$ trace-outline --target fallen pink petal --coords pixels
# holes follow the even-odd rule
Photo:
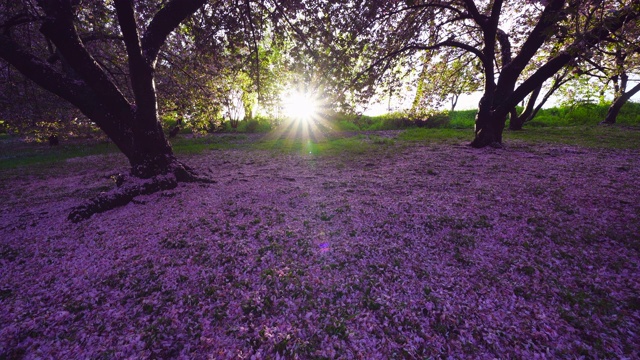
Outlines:
[[[174,359],[295,359],[328,358],[350,359],[427,358],[640,358],[640,152],[636,150],[608,150],[556,145],[532,145],[515,141],[505,149],[473,149],[460,142],[393,146],[358,156],[321,156],[250,149],[213,150],[186,158],[198,170],[210,170],[217,184],[180,184],[177,188],[137,197],[135,201],[75,224],[67,220],[69,209],[112,184],[105,174],[128,166],[121,154],[73,158],[50,169],[2,171],[0,212],[0,354],[9,359],[116,359],[151,358]]]

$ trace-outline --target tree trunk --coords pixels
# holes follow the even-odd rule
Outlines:
[[[150,127],[145,131],[141,129],[131,129],[130,138],[123,144],[114,141],[128,159],[131,166],[131,175],[142,178],[150,178],[157,175],[166,174],[172,171],[177,160],[157,118],[145,120],[148,122],[154,121],[157,125]],[[129,124],[140,124],[139,118],[132,114]],[[126,146],[129,142],[132,146]]]
[[[511,111],[509,130],[517,131],[521,130],[525,122],[529,120],[530,116],[534,112],[535,103],[540,93],[542,86],[542,84],[534,90],[528,99],[526,107],[521,114],[518,114],[515,108]]]
[[[477,148],[481,148],[487,146],[498,147],[502,147],[502,133],[503,133],[506,121],[506,115],[501,116],[495,113],[490,103],[486,99],[488,98],[484,96],[480,101],[478,110],[475,121],[475,137],[470,146]]]
[[[455,110],[456,107],[460,94],[452,94],[451,103],[451,107],[450,112],[456,111]]]
[[[621,97],[617,97],[609,108],[607,114],[605,118],[601,123],[602,124],[610,124],[608,125],[615,124],[615,123],[620,110],[626,101],[619,101],[623,98]]]
[[[605,118],[600,124],[614,124],[621,109],[624,104],[634,95],[640,91],[640,83],[639,83],[628,91],[623,94],[615,99],[609,109]]]

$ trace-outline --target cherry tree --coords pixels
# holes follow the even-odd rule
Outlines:
[[[177,159],[163,131],[159,115],[159,104],[183,111],[189,107],[178,94],[205,104],[207,96],[219,95],[218,86],[202,79],[221,74],[221,69],[258,64],[258,42],[269,16],[276,21],[285,15],[261,1],[225,2],[201,0],[170,0],[166,1],[144,0],[115,0],[111,2],[99,2],[75,0],[21,0],[0,2],[0,58],[41,88],[65,100],[100,128],[127,158],[131,166],[131,180],[141,177],[144,181],[125,181],[119,190],[99,197],[75,209],[69,217],[74,221],[128,202],[135,196],[177,186],[177,182],[209,181]],[[158,102],[158,93],[168,95],[164,101]]]
[[[141,17],[150,11],[145,8],[142,13],[137,11],[133,0],[114,0],[112,7],[104,5],[103,10],[108,13],[103,19],[96,19],[81,1],[63,0],[38,0],[35,5],[28,1],[2,5],[13,12],[5,12],[0,39],[0,57],[38,85],[71,103],[103,130],[129,160],[133,176],[152,180],[138,186],[125,188],[109,197],[102,197],[74,210],[70,216],[71,220],[79,220],[92,214],[127,202],[137,195],[175,186],[177,181],[190,181],[203,180],[191,169],[177,160],[159,122],[154,74],[160,49],[174,29],[203,5],[206,0],[174,0],[167,2],[146,19]],[[128,69],[128,89],[122,89],[112,75],[99,62],[85,39],[94,36],[108,38],[119,37],[124,44]],[[12,36],[12,30],[22,24],[37,22],[43,39],[39,42],[50,49],[50,57],[42,58],[43,51],[33,51],[23,37]],[[52,57],[57,57],[60,61],[54,62]]]
[[[522,130],[523,126],[526,122],[531,121],[554,94],[566,84],[573,79],[572,72],[569,67],[565,67],[554,75],[550,80],[540,85],[529,94],[525,101],[525,104],[520,114],[515,107],[510,111],[509,126],[509,130]],[[544,89],[545,91],[541,99],[539,99]]]
[[[367,32],[349,25],[341,30],[367,37],[369,44],[367,55],[374,58],[367,70],[375,76],[389,69],[396,59],[412,57],[418,60],[421,52],[449,48],[468,53],[475,57],[482,74],[482,97],[479,103],[475,124],[475,137],[471,145],[475,147],[501,146],[503,133],[508,115],[519,103],[562,69],[622,27],[636,21],[640,11],[640,6],[637,2],[628,0],[595,2],[574,0],[517,1],[507,2],[500,0],[490,1],[459,0],[451,1],[429,0],[381,1],[372,0],[366,2],[366,15],[370,21]],[[534,60],[539,62],[537,68],[525,71]]]
[[[640,74],[640,41],[638,40],[640,35],[640,26],[636,23],[623,27],[611,35],[609,41],[601,44],[596,48],[592,57],[585,57],[584,62],[588,65],[592,66],[597,74],[606,78],[613,84],[614,92],[614,98],[605,118],[602,123],[607,124],[614,124],[619,113],[622,107],[629,99],[640,91],[640,82],[637,78]],[[633,86],[629,87],[633,77],[638,82]]]

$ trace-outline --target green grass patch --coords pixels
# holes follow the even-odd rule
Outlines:
[[[450,129],[448,128],[440,129],[412,128],[404,131],[399,134],[398,139],[402,141],[415,142],[422,142],[426,141],[431,142],[442,142],[453,141],[457,142],[463,140],[469,140],[469,143],[473,138],[473,129]]]
[[[475,120],[476,110],[462,110],[460,111],[453,111],[448,114],[450,119],[448,126],[449,128],[460,129],[473,129],[475,124]]]
[[[421,117],[416,115],[412,116],[404,112],[397,112],[375,116],[340,114],[335,115],[331,121],[334,128],[340,131],[366,131],[410,129],[416,127],[462,129],[473,129],[475,121],[476,109],[437,113]],[[588,103],[582,103],[574,105],[542,109],[535,118],[525,124],[525,128],[558,127],[597,125],[604,120],[610,105],[609,103],[596,104]],[[627,102],[622,108],[617,118],[617,125],[640,126],[640,103]],[[518,107],[519,113],[523,109]]]
[[[473,140],[473,129],[435,128],[409,128],[399,133],[395,139],[371,134],[362,134],[350,137],[330,138],[318,141],[294,139],[250,139],[248,135],[235,134],[195,137],[179,137],[171,140],[174,151],[178,155],[200,154],[205,151],[244,148],[251,150],[265,150],[277,153],[296,153],[305,155],[350,157],[354,156],[389,153],[415,143],[450,143],[457,144]],[[533,144],[547,143],[552,144],[562,144],[589,148],[634,149],[640,148],[640,127],[619,125],[607,126],[582,125],[561,127],[529,127],[522,131],[505,131],[504,140],[506,147],[520,143]],[[52,147],[44,144],[26,143],[7,135],[1,135],[0,140],[0,170],[30,167],[53,166],[71,158],[114,153],[119,153],[117,147],[111,143],[90,143],[64,144]]]
[[[580,146],[591,148],[628,149],[636,149],[640,148],[640,128],[632,128],[625,126],[573,126],[571,127],[553,127],[531,128],[520,131],[505,131],[504,136],[504,140],[508,147],[510,141],[516,140],[531,143],[543,143],[562,144]]]
[[[373,135],[369,136],[363,135],[355,135],[357,136],[334,139],[328,139],[319,141],[292,139],[262,140],[250,145],[250,149],[275,151],[277,153],[294,153],[324,156],[355,155],[365,154],[387,148],[395,145],[395,140]]]
[[[179,155],[182,154],[199,154],[207,150],[221,150],[235,148],[239,147],[241,143],[247,139],[247,135],[237,134],[228,134],[230,135],[207,136],[191,138],[183,137],[178,137],[170,140],[175,153]]]
[[[605,119],[607,113],[611,103],[596,104],[588,103],[583,103],[570,106],[555,107],[541,110],[531,121],[523,125],[530,128],[551,127],[583,126],[588,125],[595,126]],[[627,102],[622,108],[616,120],[617,125],[635,126],[640,125],[640,103]]]
[[[88,145],[62,145],[52,147],[48,145],[32,143],[28,144],[18,143],[14,139],[2,138],[0,142],[10,142],[16,145],[13,147],[7,143],[0,145],[2,152],[0,156],[0,170],[11,169],[28,166],[50,166],[71,158],[81,157],[104,154],[115,153],[119,151],[115,145],[107,143],[100,143]]]
[[[302,154],[307,153],[313,153],[317,152],[315,143],[310,140],[303,141],[296,139],[283,138],[285,139],[266,139],[258,141],[249,145],[248,148],[255,150],[267,150],[282,153],[298,153]]]

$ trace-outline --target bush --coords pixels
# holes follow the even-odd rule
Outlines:
[[[435,128],[444,128],[449,127],[450,121],[450,116],[446,113],[437,113],[432,115],[425,120],[416,120],[416,124],[418,127]]]
[[[365,129],[368,130],[373,131],[382,130],[394,130],[406,128],[411,126],[412,122],[407,118],[396,118],[388,117],[386,118],[381,118],[377,121]]]
[[[223,127],[223,132],[229,132],[252,133],[262,133],[271,131],[273,127],[271,121],[265,118],[257,118],[244,120],[239,121],[236,129],[233,129],[229,121],[224,122]]]
[[[360,127],[353,122],[346,120],[341,120],[336,123],[335,126],[336,127],[338,131],[357,131],[361,130]]]
[[[605,118],[611,103],[598,104],[586,103],[582,103],[572,106],[567,106],[542,109],[533,120],[524,125],[530,127],[551,126],[555,126],[598,125]],[[636,103],[628,102],[622,108],[617,120],[617,124],[630,125],[640,125],[640,104]]]
[[[620,124],[625,125],[640,125],[640,103],[627,102],[621,109],[616,121]]]
[[[453,111],[449,113],[450,120],[448,127],[458,129],[464,129],[473,128],[475,123],[475,117],[477,110],[462,110],[460,111]]]

